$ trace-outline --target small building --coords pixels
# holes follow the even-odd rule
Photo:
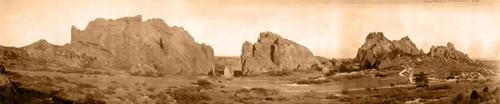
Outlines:
[[[233,77],[233,73],[231,69],[227,66],[226,65],[216,64],[214,69],[215,70],[211,71],[211,76],[215,76],[228,78]]]

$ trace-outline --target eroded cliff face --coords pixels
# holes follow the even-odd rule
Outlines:
[[[310,51],[305,47],[271,32],[261,32],[257,42],[253,44],[249,42],[243,43],[241,57],[242,67],[245,74],[256,74],[264,72],[272,71],[293,70],[305,70],[310,69],[313,64],[317,64],[318,62]]]
[[[157,71],[164,74],[198,74],[207,73],[215,67],[215,62],[213,50],[211,46],[197,43],[191,35],[181,27],[169,26],[161,19],[153,19],[142,21],[141,16],[136,16],[134,17],[126,17],[115,20],[96,19],[96,20],[89,22],[88,26],[83,31],[72,26],[71,35],[71,44],[69,48],[78,53],[97,58],[97,60],[106,60],[106,64],[118,68],[140,70],[135,66],[149,66],[148,71],[152,67]],[[73,48],[76,47],[86,47],[90,45],[99,48]]]

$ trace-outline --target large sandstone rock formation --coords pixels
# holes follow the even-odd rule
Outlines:
[[[95,60],[102,60],[107,64],[118,68],[134,70],[140,70],[138,66],[150,66],[147,70],[155,69],[159,72],[165,74],[170,74],[185,73],[194,74],[207,73],[214,68],[215,62],[213,50],[209,45],[196,43],[193,37],[181,27],[169,26],[161,19],[151,19],[143,22],[141,16],[137,16],[135,17],[127,17],[114,20],[108,20],[100,18],[90,22],[84,30],[77,29],[76,27],[72,27],[71,32],[71,44],[69,48],[77,53],[98,58]]]
[[[257,43],[253,44],[247,41],[243,44],[242,49],[241,59],[242,64],[242,68],[245,74],[255,74],[270,71],[293,70],[302,70],[309,69],[313,65],[318,63],[318,62],[310,51],[305,47],[271,32],[261,32]]]
[[[473,60],[468,57],[468,55],[455,49],[454,45],[451,43],[447,43],[447,46],[432,46],[430,49],[430,50],[427,55],[431,57],[443,58],[457,60],[467,62],[473,62]]]
[[[358,50],[357,57],[356,55],[355,61],[359,62],[362,68],[376,68],[385,60],[389,58],[393,58],[399,56],[415,56],[425,54],[420,50],[419,50],[413,42],[407,37],[405,37],[399,40],[390,41],[384,36],[382,32],[374,32],[369,34],[366,38],[365,43]]]

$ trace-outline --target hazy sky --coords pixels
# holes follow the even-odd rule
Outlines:
[[[245,41],[256,42],[259,32],[272,31],[309,48],[316,55],[331,57],[354,57],[358,48],[363,44],[365,36],[370,32],[379,31],[384,33],[389,39],[399,39],[404,36],[408,36],[422,49],[427,52],[432,45],[444,45],[448,42],[454,43],[457,49],[461,50],[475,58],[500,59],[500,53],[500,12],[500,2],[482,0],[478,2],[467,2],[472,0],[457,0],[460,2],[421,2],[425,0],[359,0],[355,1],[349,0],[345,1],[335,0],[164,0],[35,0],[0,0],[0,44],[10,46],[24,46],[43,38],[50,42],[61,45],[70,42],[70,29],[72,24],[81,29],[85,28],[88,22],[97,18],[105,18],[114,19],[126,16],[142,15],[144,20],[151,18],[162,18],[170,25],[175,25],[183,27],[199,42],[208,43],[214,47],[216,55],[231,56],[240,56],[242,43]],[[449,1],[447,0],[433,0],[437,1]]]

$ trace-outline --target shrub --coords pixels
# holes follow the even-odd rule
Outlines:
[[[343,78],[345,78],[349,80],[354,79],[356,79],[364,77],[364,75],[360,74],[356,74],[352,75],[348,75]]]
[[[236,93],[240,93],[251,92],[251,90],[243,88],[244,89],[237,90]]]
[[[210,96],[209,96],[205,93],[201,93],[199,87],[183,87],[185,88],[171,89],[170,91],[166,92],[173,97],[179,104],[194,104],[198,103],[202,101],[209,101],[211,100]]]
[[[275,95],[280,91],[270,89],[262,88],[251,88],[250,90],[254,92],[265,96],[271,95]]]
[[[428,88],[426,89],[431,90],[439,90],[450,89],[453,87],[451,85],[445,84],[440,84],[442,85],[437,85],[431,86]]]
[[[200,86],[201,87],[209,87],[211,85],[211,81],[210,83],[209,81],[205,79],[200,79],[202,80],[198,80],[196,84]]]
[[[387,75],[381,73],[377,73],[376,72],[375,77],[378,77],[383,78],[387,76]]]
[[[454,99],[453,97],[452,104],[462,104],[460,103],[464,102],[464,98],[465,98],[462,93],[461,93],[457,94],[457,95]]]
[[[294,83],[301,84],[318,84],[327,83],[330,81],[328,80],[318,80],[312,79],[309,79],[305,80],[301,80]]]
[[[413,75],[415,76],[414,80],[415,80],[416,87],[428,87],[429,80],[428,79],[428,74],[423,73],[425,72],[421,72],[418,74]]]
[[[333,94],[330,94],[326,96],[325,99],[336,99],[340,98],[340,97]]]
[[[266,73],[267,75],[272,76],[286,76],[291,74],[293,72],[291,71],[284,70],[282,71],[270,71]]]
[[[81,88],[96,88],[98,87],[91,84],[80,82],[81,83],[77,82],[72,83],[74,84]]]
[[[150,87],[150,88],[145,89],[149,91],[151,92],[154,92],[155,90],[155,88],[154,87]]]
[[[348,89],[342,89],[341,92],[341,94],[348,94],[348,92],[349,94]]]
[[[323,74],[326,76],[332,76],[336,74],[336,71],[332,70],[328,71],[330,72]]]
[[[78,104],[106,104],[105,101],[96,99],[94,98],[90,98],[86,97],[85,99],[80,100],[75,103]]]
[[[69,80],[63,77],[57,76],[55,77],[54,78],[54,79],[60,81],[65,82],[69,82]]]
[[[371,92],[373,90],[370,88],[365,88],[366,91]]]

